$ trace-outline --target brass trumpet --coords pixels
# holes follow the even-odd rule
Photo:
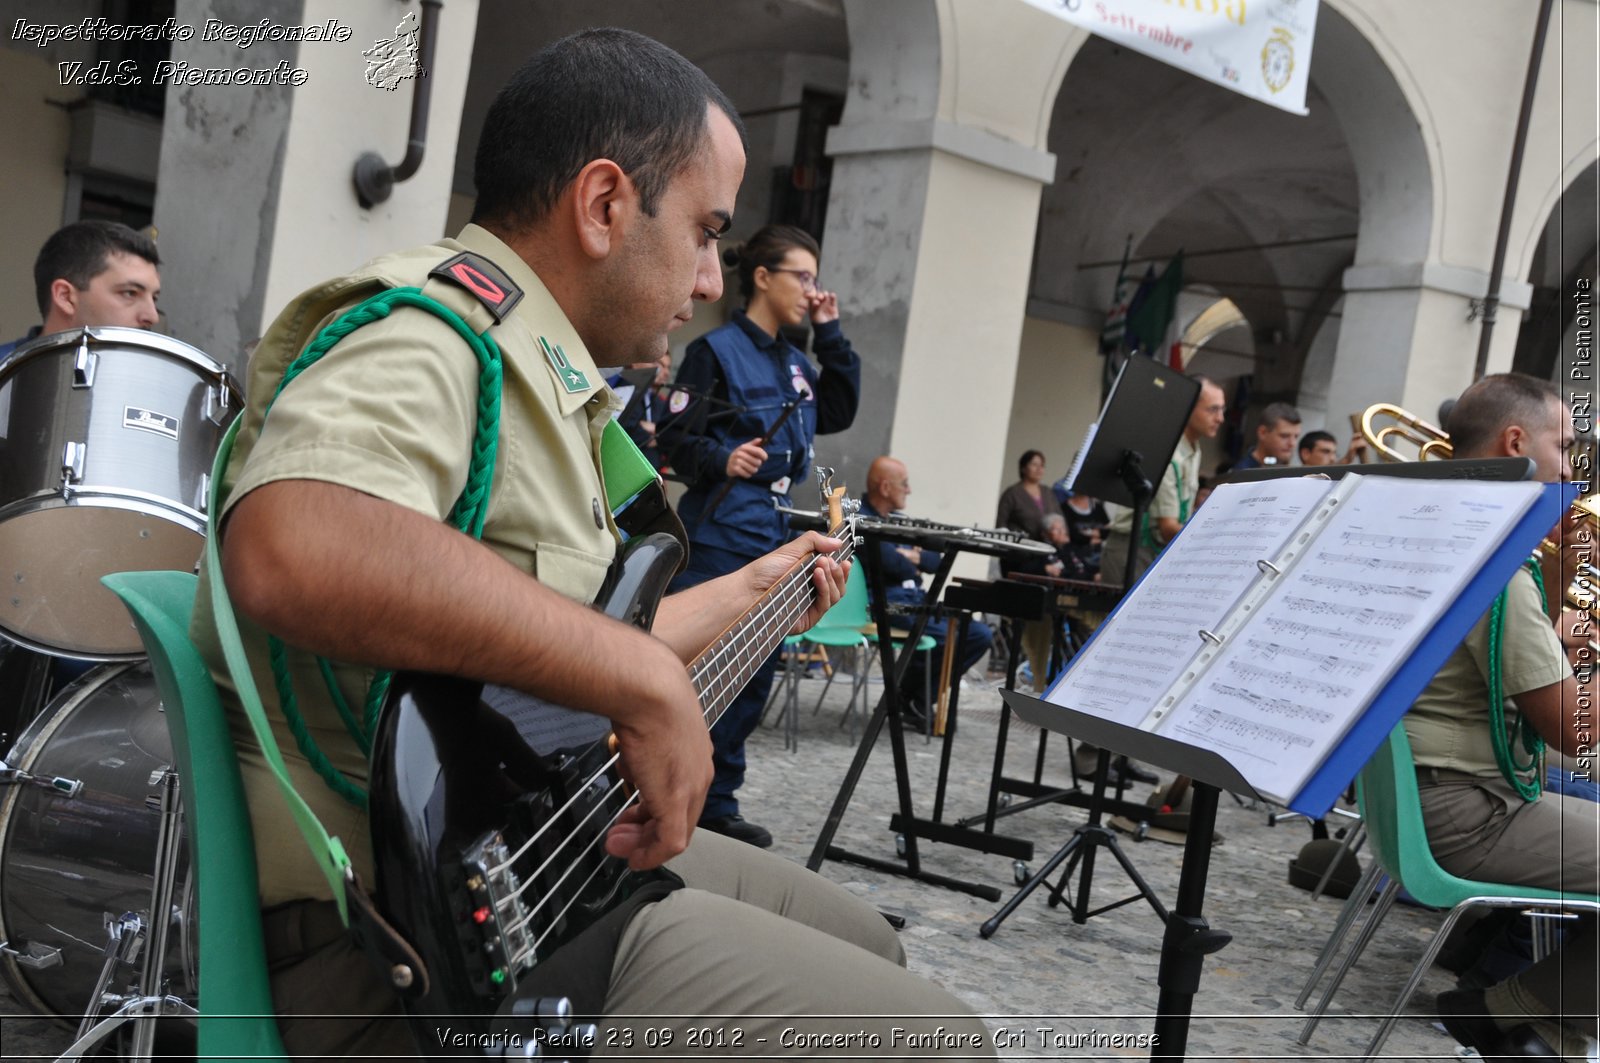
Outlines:
[[[1399,462],[1452,457],[1452,449],[1448,436],[1443,429],[1393,404],[1377,403],[1358,414],[1351,414],[1352,429],[1364,439],[1383,460]],[[1395,449],[1391,441],[1403,440],[1416,449],[1414,456]],[[1394,423],[1375,428],[1375,422],[1384,417],[1391,418]]]
[[[1378,403],[1351,417],[1352,427],[1384,461],[1415,461],[1452,457],[1453,450],[1448,434],[1441,428],[1393,404]],[[1564,589],[1563,600],[1568,607],[1588,615],[1600,627],[1600,568],[1592,559],[1580,562]],[[1578,500],[1573,507],[1589,526],[1589,540],[1600,552],[1600,495],[1592,494]],[[1560,542],[1547,538],[1539,546],[1540,555],[1548,557],[1558,555],[1561,548]],[[1398,440],[1403,440],[1417,450],[1414,456],[1410,456],[1391,445]],[[1590,650],[1600,656],[1600,640],[1590,639]],[[1392,419],[1394,423],[1376,427],[1382,418]]]

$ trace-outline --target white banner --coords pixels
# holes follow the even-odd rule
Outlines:
[[[1307,114],[1304,104],[1317,10],[1317,0],[1024,0],[1031,5],[1114,42],[1216,84],[1296,114]]]

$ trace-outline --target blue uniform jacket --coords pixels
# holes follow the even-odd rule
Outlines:
[[[678,507],[692,543],[754,558],[789,539],[788,520],[774,505],[787,502],[791,486],[810,482],[814,436],[845,430],[853,422],[860,400],[860,361],[836,321],[815,326],[814,351],[822,368],[820,374],[802,352],[782,338],[768,335],[739,310],[731,321],[690,344],[675,384],[732,404],[732,413],[718,417],[724,406],[713,409],[700,432],[690,428],[698,419],[686,414],[661,429],[662,443],[673,468],[689,479],[690,487]],[[802,402],[766,446],[768,459],[752,478],[738,479],[710,518],[699,518],[727,482],[726,463],[735,447],[767,434],[785,404],[797,397]],[[678,413],[683,400],[674,395],[668,409]]]

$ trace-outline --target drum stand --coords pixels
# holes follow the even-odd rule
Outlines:
[[[181,812],[178,774],[168,768],[152,773],[151,784],[161,786],[158,802],[161,819],[155,858],[154,877],[148,921],[136,913],[125,913],[109,925],[105,962],[77,1033],[77,1037],[56,1063],[74,1062],[97,1047],[125,1023],[133,1023],[130,1063],[145,1063],[152,1058],[157,1021],[162,1017],[198,1017],[200,1012],[181,998],[164,993],[166,978],[165,966],[181,835]],[[135,995],[127,996],[107,992],[118,969],[135,963],[142,950],[144,955]],[[115,1005],[116,1011],[102,1019],[97,1019],[103,1007]]]

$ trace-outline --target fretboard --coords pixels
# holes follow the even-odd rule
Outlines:
[[[766,592],[751,609],[725,631],[689,665],[690,678],[700,696],[708,726],[713,724],[815,600],[815,589],[812,582],[817,554],[799,564]],[[842,536],[844,545],[830,556],[842,563],[853,553],[854,535],[846,530]]]

